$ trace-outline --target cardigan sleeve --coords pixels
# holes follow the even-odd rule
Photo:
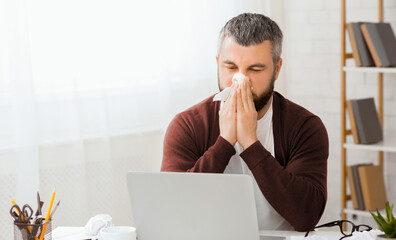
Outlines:
[[[163,149],[163,157],[161,171],[180,172],[194,172],[217,173],[223,173],[230,159],[236,152],[233,146],[226,140],[219,135],[215,143],[204,152],[202,156],[201,156],[198,146],[197,148],[198,143],[197,134],[180,113],[171,122],[165,135]]]
[[[327,197],[327,162],[329,147],[327,132],[321,120],[317,117],[309,117],[303,124],[294,139],[288,140],[293,142],[290,154],[290,158],[285,168],[281,166],[275,158],[262,145],[259,141],[251,145],[240,154],[253,174],[260,189],[267,200],[279,214],[283,217],[298,231],[306,231],[312,229],[318,222],[324,210]]]

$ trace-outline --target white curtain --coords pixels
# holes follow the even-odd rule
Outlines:
[[[250,0],[193,1],[177,0],[172,1],[90,0],[0,0],[0,189],[0,239],[12,239],[12,221],[8,212],[11,205],[10,196],[20,204],[29,203],[36,208],[36,191],[40,191],[42,198],[47,204],[53,187],[57,189],[56,201],[62,200],[52,225],[81,226],[92,216],[99,213],[109,213],[116,225],[133,225],[124,175],[129,170],[141,170],[158,171],[161,163],[163,135],[168,123],[175,114],[217,92],[217,72],[215,59],[218,32],[228,19],[242,12],[269,12],[266,1]]]

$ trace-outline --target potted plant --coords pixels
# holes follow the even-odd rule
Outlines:
[[[388,202],[387,202],[385,206],[386,214],[386,219],[380,214],[378,210],[377,211],[377,215],[373,214],[375,213],[370,212],[376,222],[381,230],[386,234],[384,235],[379,235],[379,237],[383,237],[384,236],[387,238],[396,238],[396,220],[392,213],[393,209],[393,204],[391,207]]]

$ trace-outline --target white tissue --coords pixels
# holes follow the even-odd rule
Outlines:
[[[239,82],[238,83],[239,86],[242,82],[244,78],[245,78],[247,77],[243,74],[241,73],[238,73],[234,74],[234,75],[232,79],[233,83],[235,81]]]
[[[377,239],[377,235],[383,234],[383,232],[377,229],[374,229],[369,231],[357,232],[358,231],[353,232],[352,236],[344,239],[353,240],[375,240]]]
[[[213,100],[214,101],[221,101],[225,102],[227,99],[231,91],[231,87],[227,87],[222,91],[220,93],[216,94]],[[239,86],[242,82],[245,77],[246,79],[246,76],[244,74],[240,73],[235,73],[232,79],[233,84],[236,80]]]
[[[108,215],[104,214],[99,214],[89,219],[89,220],[85,226],[85,234],[89,236],[97,236],[99,233],[101,229],[106,228],[112,226],[112,217]]]

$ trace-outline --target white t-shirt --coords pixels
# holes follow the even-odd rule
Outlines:
[[[239,155],[243,150],[242,146],[237,142],[235,145],[236,154],[231,157],[230,161],[225,170],[224,173],[235,174],[246,174],[251,176],[253,180],[254,190],[256,205],[259,229],[262,230],[293,230],[293,227],[282,217],[278,214],[268,202],[262,193],[252,173],[244,161]],[[274,144],[273,127],[272,120],[273,112],[272,103],[269,109],[263,117],[257,121],[257,137],[258,139],[264,147],[266,149],[270,152],[272,156],[275,156]]]

